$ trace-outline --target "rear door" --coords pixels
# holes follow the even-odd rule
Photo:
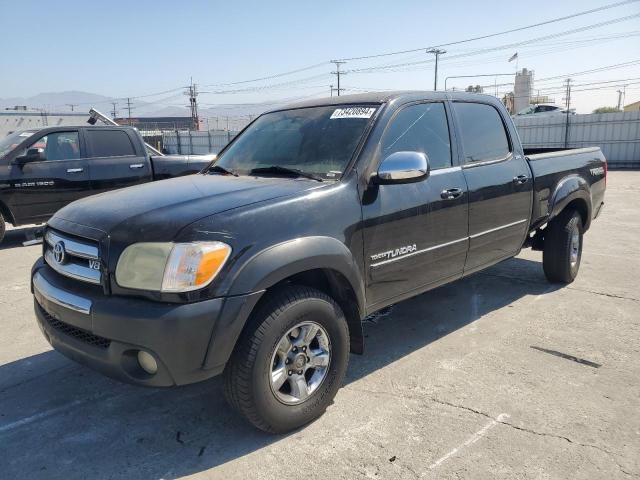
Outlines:
[[[456,163],[455,147],[451,139],[447,108],[444,102],[415,103],[402,108],[394,115],[382,136],[377,164],[392,153],[400,151],[415,151],[426,153],[429,159],[430,176],[418,183],[371,186],[363,199],[365,266],[367,270],[367,300],[370,308],[374,309],[423,291],[435,285],[461,276],[467,249],[467,232],[468,210],[465,180],[461,169]]]
[[[488,103],[456,101],[452,102],[463,159],[463,171],[469,191],[469,249],[465,266],[465,274],[469,273],[516,254],[521,248],[528,230],[532,204],[532,174],[517,141],[515,129],[509,130],[507,120],[495,106]]]
[[[91,171],[91,181],[94,193],[102,192],[148,182],[152,180],[152,173],[149,159],[145,149],[133,138],[134,132],[126,129],[113,129],[106,127],[99,127],[95,128],[87,128],[83,131],[90,161]]]
[[[65,205],[90,193],[88,163],[82,152],[78,130],[70,129],[47,133],[43,135],[34,134],[34,141],[21,152],[17,152],[16,156],[23,156],[28,149],[41,149],[43,153],[43,160],[20,164],[14,160],[9,164],[11,183],[11,189],[8,201],[16,219],[20,224],[45,220]]]

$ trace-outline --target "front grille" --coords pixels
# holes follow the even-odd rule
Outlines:
[[[46,231],[44,237],[44,259],[48,265],[60,274],[80,281],[100,285],[102,278],[101,264],[98,245],[95,241],[73,237],[49,228]]]
[[[86,344],[94,346],[101,349],[108,349],[111,342],[110,340],[93,334],[85,330],[75,327],[55,318],[38,305],[38,307],[50,327],[64,334],[74,338]]]

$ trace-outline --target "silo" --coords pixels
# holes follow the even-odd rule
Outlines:
[[[533,82],[534,72],[524,68],[520,71],[516,72],[514,88],[514,112],[517,113],[529,106],[533,89]]]

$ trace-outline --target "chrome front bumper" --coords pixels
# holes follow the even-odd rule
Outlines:
[[[50,283],[37,271],[33,277],[33,292],[38,303],[42,304],[44,299],[63,307],[83,314],[90,315],[92,307],[92,301],[64,290],[57,288]]]

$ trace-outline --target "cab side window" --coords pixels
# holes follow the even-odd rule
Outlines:
[[[86,136],[89,147],[89,157],[111,157],[134,156],[136,155],[134,147],[127,133],[122,130],[97,129],[95,130],[86,130]]]
[[[452,165],[451,145],[446,113],[443,103],[426,103],[408,106],[402,109],[393,119],[391,124],[384,133],[381,143],[383,159],[393,153],[401,151],[414,151],[424,153],[428,156],[430,169],[446,168]]]
[[[35,149],[42,149],[44,156],[44,160],[50,161],[53,160],[72,160],[80,158],[80,152],[78,132],[57,132],[50,133],[38,139],[34,142],[23,152],[19,155],[24,155],[28,150]]]
[[[498,160],[504,158],[510,153],[510,145],[505,128],[499,113],[492,105],[473,103],[453,102],[454,109],[458,123],[466,163],[483,161]]]

